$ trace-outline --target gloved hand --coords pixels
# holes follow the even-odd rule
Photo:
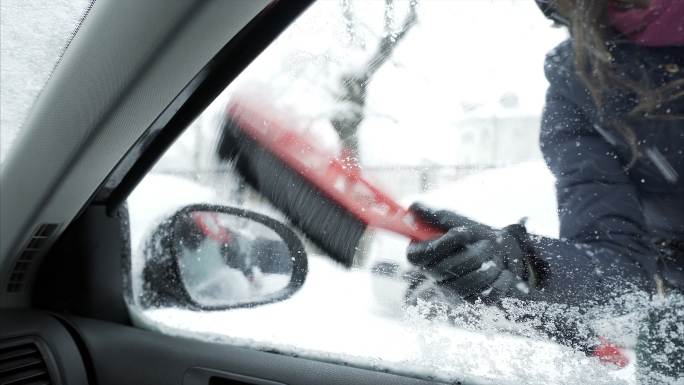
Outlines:
[[[428,223],[448,232],[439,238],[430,241],[410,243],[407,252],[408,260],[413,264],[420,267],[437,281],[438,285],[451,291],[466,300],[473,301],[480,299],[489,305],[504,297],[527,298],[540,282],[540,264],[535,261],[534,253],[527,241],[527,235],[524,226],[518,224],[508,226],[503,229],[495,229],[452,212],[444,210],[435,211],[421,204],[413,204],[410,209],[419,217]]]

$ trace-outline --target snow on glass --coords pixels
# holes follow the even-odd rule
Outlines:
[[[216,154],[228,104],[245,89],[269,105],[268,121],[284,123],[323,154],[331,154],[350,174],[359,175],[405,208],[417,200],[436,208],[451,210],[497,229],[521,222],[550,260],[562,261],[570,254],[592,260],[617,257],[614,251],[605,251],[590,244],[604,234],[590,233],[583,244],[561,239],[559,217],[577,215],[572,209],[557,207],[556,194],[569,194],[571,186],[560,186],[546,164],[563,154],[542,155],[539,130],[547,85],[542,69],[545,54],[568,36],[563,29],[552,29],[532,1],[401,1],[373,2],[347,0],[317,2],[256,60],[184,133],[130,196],[133,298],[128,300],[140,325],[167,333],[445,381],[470,380],[476,383],[575,384],[633,384],[646,377],[657,383],[676,380],[657,377],[638,364],[636,348],[646,328],[661,336],[662,352],[675,351],[684,331],[682,298],[674,296],[653,296],[611,278],[611,266],[597,265],[591,271],[611,293],[610,297],[592,298],[581,304],[507,297],[494,307],[480,300],[468,302],[442,289],[405,259],[409,240],[391,231],[368,228],[355,246],[354,267],[349,269],[337,263],[266,198],[246,183],[232,163],[218,161]],[[204,312],[169,306],[142,306],[139,299],[145,290],[142,274],[145,242],[158,224],[183,206],[195,203],[221,204],[256,211],[280,221],[297,231],[308,251],[309,269],[304,286],[288,300],[251,308]],[[619,347],[629,361],[623,368],[602,363],[586,351],[589,341],[606,341]],[[644,153],[667,183],[676,183],[679,176],[664,150],[649,146]],[[301,162],[324,176],[329,172],[308,149],[298,149]],[[581,158],[592,152],[591,144],[575,139],[566,149]],[[599,125],[595,131],[611,144],[621,139]],[[576,118],[556,123],[559,131],[580,123]],[[217,269],[211,277],[221,279],[240,272]],[[654,353],[652,359],[667,367],[671,356]],[[478,266],[481,273],[497,267],[492,260]],[[245,290],[250,284],[239,276],[231,281]],[[333,187],[345,192],[345,178],[334,180]],[[531,287],[521,282],[515,288],[531,295]],[[291,187],[291,199],[302,199],[297,186]],[[589,205],[597,198],[593,195],[577,198]],[[617,160],[618,153],[606,150],[604,156]],[[373,196],[366,191],[355,195],[360,200]],[[389,213],[388,207],[375,207],[379,213]],[[586,272],[570,272],[573,280]],[[271,123],[262,120],[263,130]]]

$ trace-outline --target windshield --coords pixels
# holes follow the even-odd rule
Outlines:
[[[87,0],[34,1],[28,2],[20,0],[3,0],[0,4],[0,28],[1,52],[0,81],[2,85],[0,99],[1,130],[0,135],[0,164],[4,161],[13,148],[13,144],[36,98],[49,78],[63,51],[72,37],[91,1]]]
[[[535,2],[526,0],[494,1],[346,1],[317,1],[228,87],[163,156],[130,197],[133,297],[128,300],[142,325],[164,332],[448,382],[467,380],[495,383],[630,384],[649,381],[679,381],[682,345],[682,250],[684,201],[681,116],[682,55],[676,43],[633,43],[620,28],[625,10],[595,8],[608,2],[583,2],[576,13],[559,6],[555,20],[575,19],[583,29],[570,37],[568,29],[546,18]],[[308,269],[304,285],[286,299],[251,307],[211,310],[165,291],[175,271],[201,272],[192,282],[214,283],[230,263],[229,239],[216,243],[216,231],[192,224],[174,234],[164,224],[187,204],[217,204],[261,213],[293,230],[305,245]],[[183,259],[155,239],[187,239],[190,233],[201,251]],[[258,274],[231,269],[247,287],[260,284]],[[210,250],[218,267],[194,266]]]

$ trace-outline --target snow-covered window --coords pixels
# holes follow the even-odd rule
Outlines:
[[[533,0],[385,0],[317,1],[244,71],[186,130],[129,197],[132,247],[130,307],[141,324],[164,332],[443,381],[470,380],[498,383],[634,383],[637,377],[636,352],[644,314],[654,315],[650,294],[621,277],[637,267],[609,263],[627,257],[622,250],[638,250],[639,244],[620,244],[631,230],[609,196],[638,176],[642,184],[626,195],[637,205],[633,191],[647,191],[645,179],[658,177],[658,160],[672,159],[673,152],[650,147],[651,166],[604,169],[604,161],[628,157],[625,148],[610,144],[611,132],[591,124],[593,117],[580,106],[556,106],[566,90],[550,89],[547,77],[574,75],[563,66],[571,62],[567,30],[546,19]],[[154,238],[180,208],[199,203],[249,210],[286,225],[305,246],[308,268],[303,285],[287,298],[253,306],[205,311],[173,299],[174,290],[150,296],[155,280],[169,278],[149,261],[151,251],[167,259],[163,238]],[[251,246],[239,252],[254,256],[267,243],[269,253],[277,253],[279,237],[247,220],[222,221],[206,212],[196,225],[201,241],[188,237],[182,247],[194,242],[194,254],[179,262],[201,289],[228,280],[230,285],[210,295],[220,296],[262,285],[263,276],[250,269],[223,274],[217,238],[223,246],[245,236]],[[497,282],[475,288],[456,285],[468,263],[475,263],[470,278],[496,272]],[[464,245],[450,249],[447,241],[416,249],[410,244],[440,237],[450,230]],[[407,208],[416,202],[457,215],[439,213],[434,223]],[[281,289],[292,267],[272,276],[266,287]],[[680,340],[662,339],[663,346],[681,343],[683,323],[671,323]],[[442,250],[447,262],[421,260]],[[596,220],[598,231],[581,232]],[[574,114],[560,118],[556,111]],[[599,221],[605,209],[609,220]],[[574,130],[590,130],[575,137]],[[591,186],[577,194],[577,186]]]

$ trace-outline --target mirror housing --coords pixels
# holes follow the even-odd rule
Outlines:
[[[296,234],[284,224],[264,215],[247,210],[217,205],[197,204],[184,207],[158,225],[144,245],[144,256],[142,305],[146,307],[176,306],[188,309],[207,310],[223,310],[256,306],[281,301],[289,297],[302,287],[308,271],[307,257],[303,244]]]

